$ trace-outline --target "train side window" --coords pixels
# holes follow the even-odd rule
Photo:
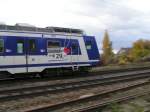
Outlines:
[[[91,50],[92,48],[92,42],[91,41],[87,41],[86,44],[86,48],[87,50]]]
[[[34,39],[30,39],[29,42],[29,52],[36,52],[36,41]]]
[[[60,48],[60,42],[58,41],[50,41],[50,39],[47,43],[47,48]]]
[[[3,53],[4,51],[4,40],[2,39],[0,39],[0,53]]]
[[[17,53],[21,54],[22,53],[24,52],[24,41],[22,40],[18,40],[17,43]]]

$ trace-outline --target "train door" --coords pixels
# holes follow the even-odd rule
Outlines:
[[[27,38],[26,42],[27,44],[27,53],[26,58],[27,68],[27,72],[37,72],[33,70],[35,69],[31,68],[32,66],[30,65],[34,65],[39,63],[37,61],[39,60],[37,58],[41,57],[36,55],[38,55],[37,52],[38,52],[37,49],[37,40],[34,38]]]
[[[0,71],[9,71],[10,73],[14,73],[14,69],[7,68],[7,66],[10,67],[8,66],[12,67],[12,65],[14,65],[13,57],[14,57],[12,53],[14,46],[14,42],[12,41],[13,39],[6,37],[0,37]],[[6,66],[4,68],[1,66]],[[0,74],[1,77],[3,75],[1,74]]]
[[[77,70],[78,68],[79,61],[79,57],[81,53],[81,52],[78,40],[71,40],[71,58],[72,56],[71,61],[72,62],[74,66],[73,65],[73,70]]]
[[[26,48],[25,44],[26,46],[26,42],[25,38],[17,38],[16,41],[16,55],[13,57],[14,61],[14,65],[19,67],[17,67],[17,70],[16,68],[14,72],[16,73],[25,72],[29,71],[28,70],[27,65],[27,55],[25,47]]]
[[[45,58],[43,57],[45,57],[47,53],[46,52],[46,40],[42,38],[32,37],[34,38],[27,38],[26,43],[27,41],[27,63],[28,67],[27,65],[28,69],[27,68],[28,72],[40,72],[44,69],[43,64],[44,63],[46,63]]]

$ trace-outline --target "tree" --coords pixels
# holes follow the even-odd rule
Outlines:
[[[112,61],[113,54],[112,47],[112,43],[109,38],[109,33],[108,35],[107,29],[104,34],[103,45],[103,49],[102,47],[103,52],[102,57],[103,63],[106,64],[110,63],[111,59]]]
[[[131,54],[133,58],[134,61],[138,61],[147,56],[150,56],[150,41],[148,40],[143,40],[141,39],[133,43],[132,51]]]

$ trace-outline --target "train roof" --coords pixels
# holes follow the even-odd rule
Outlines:
[[[27,24],[17,24],[13,26],[14,25],[10,25],[0,24],[0,30],[16,31],[27,31],[32,32],[30,31],[34,32],[38,32],[49,33],[69,33],[78,34],[82,34],[83,35],[84,34],[83,30],[79,29],[68,28],[58,27],[48,27],[42,28]]]

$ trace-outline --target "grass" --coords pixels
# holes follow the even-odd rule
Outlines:
[[[144,107],[143,107],[139,105],[134,103],[130,103],[130,105],[132,108],[132,110],[130,111],[135,112],[144,112]]]
[[[108,112],[128,112],[123,110],[125,110],[125,108],[123,108],[123,106],[121,104],[118,103],[113,103],[109,105],[105,110],[107,110],[106,112],[108,111]],[[129,112],[144,112],[144,107],[140,106],[141,105],[135,104],[135,103],[130,103],[128,104],[131,107],[130,110],[128,110]],[[100,111],[96,111],[96,112],[103,112],[101,110]],[[109,111],[108,110],[109,110]]]

